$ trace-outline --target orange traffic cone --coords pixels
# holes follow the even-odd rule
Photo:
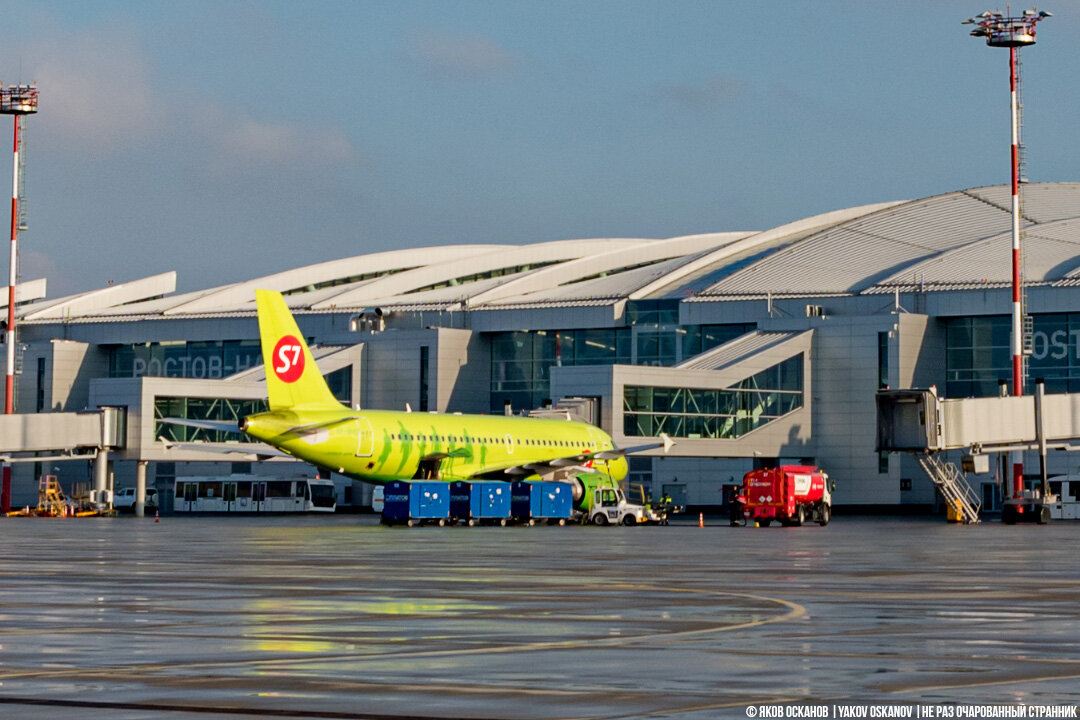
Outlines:
[[[705,527],[703,513],[699,513],[699,516],[698,527],[701,528]]]
[[[155,510],[155,523],[159,523],[159,511],[157,510]]]

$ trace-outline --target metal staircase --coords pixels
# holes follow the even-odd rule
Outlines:
[[[959,521],[965,524],[975,524],[980,522],[979,515],[981,501],[968,483],[963,474],[953,463],[940,460],[937,455],[930,453],[920,453],[916,457]]]

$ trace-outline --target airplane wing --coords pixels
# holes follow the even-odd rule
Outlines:
[[[613,459],[653,449],[662,448],[666,454],[675,443],[667,434],[661,434],[661,442],[634,446],[593,453],[577,454],[545,461],[513,465],[485,473],[489,477],[495,475],[523,476],[538,475],[542,477],[560,472],[599,472],[586,464],[593,460]]]
[[[470,457],[470,451],[464,448],[459,448],[448,452],[436,452],[427,454],[421,457],[421,460],[431,460],[442,459],[450,457]]]
[[[347,416],[325,421],[323,421],[290,427],[285,432],[300,435],[323,429],[327,429],[346,422],[358,419],[362,416]]]
[[[241,432],[237,421],[225,421],[195,420],[179,418],[162,418],[157,421],[165,423],[204,429],[237,434]]]
[[[294,457],[280,450],[259,444],[259,449],[251,449],[238,447],[235,443],[179,442],[171,441],[159,436],[158,440],[165,446],[166,452],[174,449],[183,450],[189,450],[231,456],[237,460],[259,461],[277,458],[290,458]]]
[[[630,455],[654,449],[662,448],[665,454],[669,452],[670,448],[677,443],[665,433],[661,433],[659,436],[663,442],[638,445],[625,448],[616,448],[612,450],[597,453],[592,456],[598,459],[613,459],[627,455]]]

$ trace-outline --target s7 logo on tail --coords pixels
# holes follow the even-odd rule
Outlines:
[[[273,370],[276,376],[285,383],[292,383],[299,379],[304,372],[305,358],[301,342],[295,336],[287,335],[279,340],[274,349],[272,357],[274,361]]]

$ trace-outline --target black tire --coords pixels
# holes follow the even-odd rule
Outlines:
[[[565,526],[567,524],[567,520],[565,518],[561,518],[557,520],[557,525],[561,527]]]
[[[629,515],[624,516],[622,523],[625,526],[633,526],[637,524],[635,516]]]
[[[1003,507],[1002,514],[1002,523],[1010,525],[1016,524],[1017,520],[1016,506],[1013,504],[1008,504]]]
[[[473,527],[477,525],[477,521],[475,518],[472,518],[468,519],[467,524],[469,527]]]
[[[415,521],[411,518],[406,521],[406,525],[409,527],[412,527],[416,524]]]
[[[437,525],[440,527],[445,527],[448,521],[444,518],[439,518],[437,521]]]
[[[796,509],[796,514],[792,524],[795,526],[800,527],[804,525],[806,520],[805,511],[805,505],[798,505]]]
[[[769,527],[772,521],[772,518],[763,518],[757,521],[758,527]]]
[[[592,524],[599,526],[605,526],[609,524],[609,521],[604,513],[597,513],[592,519]]]
[[[831,506],[827,504],[823,504],[820,509],[820,516],[819,514],[818,524],[823,527],[828,525],[831,519]]]
[[[508,525],[508,520],[505,518],[500,518],[498,521],[498,525],[501,527],[506,527],[507,523]]]

